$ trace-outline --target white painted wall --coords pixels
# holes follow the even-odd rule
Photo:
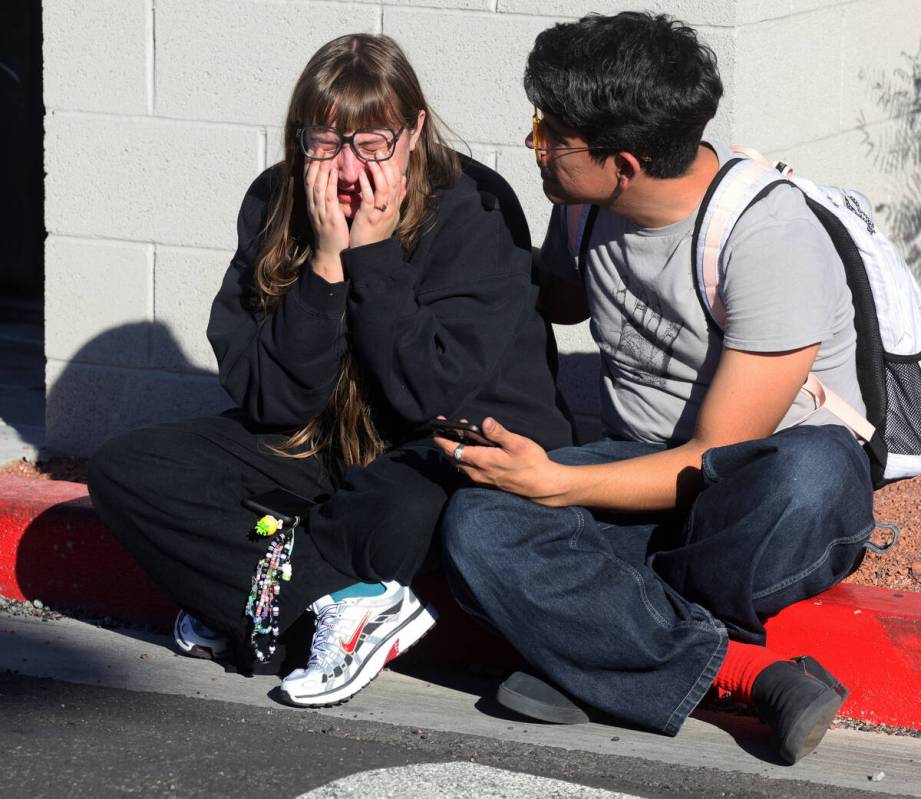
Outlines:
[[[250,180],[278,157],[286,104],[296,77],[316,47],[337,35],[352,31],[384,32],[396,38],[408,53],[436,110],[478,158],[500,170],[518,191],[538,244],[549,214],[530,154],[521,144],[531,117],[520,83],[525,58],[539,30],[594,10],[608,14],[639,6],[617,0],[44,0],[46,139],[46,266],[47,444],[51,451],[86,455],[108,434],[154,420],[213,412],[230,404],[214,377],[213,357],[204,334],[210,302],[235,247],[235,217]],[[727,95],[709,134],[786,159],[817,180],[853,185],[880,205],[880,226],[900,235],[907,252],[921,243],[921,171],[917,152],[921,75],[921,0],[649,0],[645,7],[672,14],[695,26],[718,54]],[[594,348],[584,326],[559,329],[564,388],[586,429],[597,411]]]

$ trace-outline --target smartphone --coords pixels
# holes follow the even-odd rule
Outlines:
[[[242,505],[260,516],[268,514],[280,520],[287,527],[296,527],[307,514],[312,506],[316,503],[312,500],[305,498],[283,489],[275,489],[270,491],[254,495],[241,500]]]
[[[488,441],[477,424],[455,420],[437,419],[428,421],[428,425],[433,432],[438,435],[452,440],[464,443],[488,444]],[[481,438],[482,442],[470,437],[470,434]]]

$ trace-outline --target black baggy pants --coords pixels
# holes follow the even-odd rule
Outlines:
[[[89,491],[97,512],[147,572],[184,609],[232,639],[238,667],[247,672],[254,666],[248,646],[249,624],[243,613],[257,562],[265,555],[269,542],[251,535],[257,515],[240,504],[247,497],[280,487],[317,502],[295,536],[292,581],[284,583],[279,601],[282,644],[287,630],[318,597],[355,583],[395,580],[408,585],[424,561],[445,503],[463,479],[429,439],[420,439],[389,450],[366,467],[337,468],[318,457],[297,459],[280,456],[267,447],[283,442],[287,435],[255,425],[239,410],[224,415],[165,423],[127,433],[106,441],[89,462]],[[286,657],[281,648],[270,670],[280,670]]]

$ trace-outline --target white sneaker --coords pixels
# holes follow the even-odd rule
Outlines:
[[[228,639],[205,625],[190,614],[182,610],[178,613],[174,626],[174,639],[181,652],[191,657],[206,658],[218,660],[228,654],[230,647]]]
[[[387,663],[405,651],[422,637],[435,623],[437,614],[434,608],[423,606],[411,589],[396,582],[385,583],[386,593],[377,596],[348,598],[336,603],[328,594],[310,606],[317,617],[307,668],[295,670],[284,679],[280,688],[281,697],[288,703],[301,706],[329,706],[345,702],[374,679]]]

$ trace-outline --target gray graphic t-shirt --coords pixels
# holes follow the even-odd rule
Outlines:
[[[864,407],[855,375],[853,308],[842,265],[827,234],[807,206],[801,193],[791,186],[779,186],[745,212],[728,239],[724,261],[723,297],[727,315],[724,337],[709,328],[697,294],[692,267],[691,239],[697,209],[684,220],[662,228],[646,229],[603,209],[598,213],[590,238],[584,273],[580,276],[577,255],[569,250],[565,215],[555,206],[542,252],[544,267],[567,280],[584,283],[591,313],[591,333],[602,354],[602,421],[608,435],[651,442],[682,442],[691,438],[700,405],[710,384],[723,347],[752,352],[781,352],[822,342],[813,370],[826,385],[863,413]],[[817,424],[838,423],[834,416],[823,410],[815,411],[812,401],[802,391],[777,429],[798,423]],[[711,144],[723,164],[733,156],[727,147]]]

